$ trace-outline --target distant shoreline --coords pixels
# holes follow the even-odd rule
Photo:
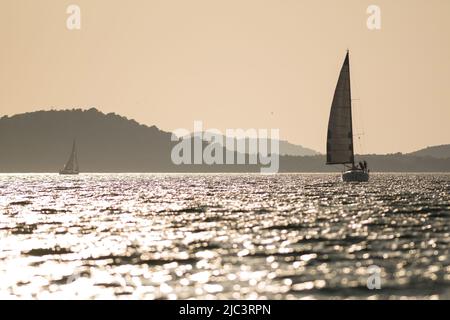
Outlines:
[[[85,111],[79,109],[58,111],[39,111],[0,118],[0,172],[9,173],[51,173],[60,171],[69,157],[73,141],[76,140],[78,161],[81,172],[104,173],[137,172],[136,173],[244,173],[260,172],[262,165],[244,161],[245,164],[190,164],[186,161],[177,166],[171,158],[171,153],[177,142],[172,141],[172,133],[163,131],[154,126],[147,126],[113,113],[105,114],[93,108]],[[370,172],[450,172],[450,144],[425,148],[410,154],[397,153],[382,155],[367,154],[363,155],[355,154],[355,161],[367,160]],[[280,149],[279,164],[279,173],[339,173],[343,171],[343,166],[326,166],[326,155],[302,155],[289,153],[312,152],[307,148],[284,141]],[[226,159],[231,151],[223,148],[223,154]],[[250,151],[246,148],[244,154],[247,160]],[[234,159],[238,156],[238,152],[230,156]],[[283,153],[283,148],[289,154]]]
[[[153,175],[191,175],[222,175],[220,174],[228,175],[226,174],[235,175],[278,175],[301,174],[315,174],[319,175],[323,174],[330,175],[340,175],[342,171],[324,172],[293,172],[264,173],[258,172],[222,172],[216,171],[218,172],[82,172],[77,175],[62,175],[62,177],[76,178],[77,176],[88,175],[106,175],[110,174],[127,175],[127,174],[134,175],[144,174]],[[369,173],[372,175],[383,174],[431,174],[429,175],[438,174],[450,174],[450,171],[382,171],[378,172],[374,171]],[[35,175],[56,175],[60,176],[59,172],[0,172],[0,175]]]

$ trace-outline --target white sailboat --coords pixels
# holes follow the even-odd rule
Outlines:
[[[342,164],[346,167],[346,171],[342,175],[343,181],[350,182],[365,182],[369,180],[369,172],[366,161],[361,162],[357,165],[355,164],[353,142],[352,110],[349,54],[348,50],[344,62],[341,69],[331,108],[328,126],[327,141],[327,165]]]
[[[77,157],[76,146],[75,139],[73,142],[72,151],[68,161],[67,162],[62,170],[60,170],[59,174],[64,175],[74,175],[79,174],[79,169]]]

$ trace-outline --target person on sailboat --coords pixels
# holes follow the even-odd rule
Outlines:
[[[364,171],[364,166],[363,162],[360,161],[359,164],[359,169],[363,171]]]

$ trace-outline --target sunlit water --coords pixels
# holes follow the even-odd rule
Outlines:
[[[338,175],[315,174],[263,175],[232,175],[84,174],[77,176],[23,174],[19,175],[0,175],[0,298],[160,298],[164,299],[207,298],[245,299],[354,298],[450,298],[450,260],[449,253],[450,231],[450,174],[373,174],[369,183],[343,184]],[[380,268],[381,289],[368,290],[367,284],[372,264]]]

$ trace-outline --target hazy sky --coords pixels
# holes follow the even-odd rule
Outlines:
[[[346,49],[350,49],[353,98],[355,105],[354,111],[355,133],[364,133],[362,146],[355,142],[356,152],[407,152],[430,145],[450,143],[450,0],[211,0],[70,0],[0,0],[0,113],[9,115],[41,109],[88,108],[92,105],[105,112],[114,112],[166,130],[185,128],[192,130],[194,120],[202,120],[206,128],[279,128],[281,138],[321,151],[325,150],[326,129],[333,92]],[[372,4],[381,6],[381,31],[371,31],[366,27],[367,7]],[[68,4],[77,4],[81,9],[81,30],[68,30],[66,26]]]

